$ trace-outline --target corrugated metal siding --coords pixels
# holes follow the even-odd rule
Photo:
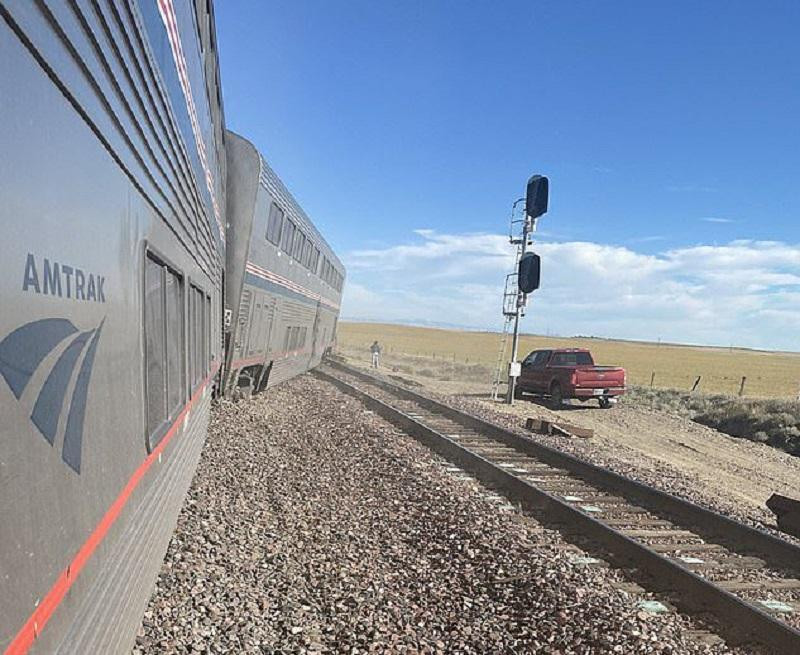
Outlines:
[[[177,520],[178,513],[195,471],[204,443],[210,407],[210,393],[207,389],[204,399],[192,411],[183,434],[175,436],[175,445],[165,453],[163,461],[137,507],[123,523],[125,530],[113,541],[114,549],[108,556],[70,630],[56,652],[66,655],[80,653],[129,654],[136,631],[149,598]]]

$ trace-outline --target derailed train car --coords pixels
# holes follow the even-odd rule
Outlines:
[[[246,386],[255,392],[315,365],[333,339],[343,276],[341,264],[260,156],[255,153],[257,176],[242,187],[250,164],[239,164],[235,153],[256,149],[224,129],[212,4],[206,0],[106,0],[69,2],[0,0],[0,220],[5,228],[0,255],[0,653],[128,653],[203,445],[213,390]],[[274,202],[306,240],[274,252],[264,229]],[[306,249],[320,252],[315,271]],[[247,188],[256,198],[248,218]]]
[[[260,391],[317,365],[334,342],[344,277],[342,264],[295,200],[253,145],[230,131],[227,136],[228,176],[228,201],[227,214],[230,227],[225,287],[231,329],[228,334],[223,384],[226,394],[231,395],[244,386],[249,392]]]

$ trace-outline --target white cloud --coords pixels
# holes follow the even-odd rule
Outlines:
[[[721,217],[716,217],[711,216],[707,217],[701,217],[700,220],[706,222],[724,224],[733,223],[737,222],[732,219]]]
[[[701,245],[648,254],[623,246],[577,241],[536,243],[535,250],[543,256],[543,288],[534,294],[522,328],[528,331],[647,339],[799,350],[800,298],[800,246],[779,242],[738,240],[722,246]],[[482,328],[500,325],[503,281],[513,264],[513,252],[505,236],[493,234],[440,234],[432,230],[415,230],[412,242],[380,249],[353,251],[344,258],[349,272],[343,307],[343,316],[392,320],[423,320]]]

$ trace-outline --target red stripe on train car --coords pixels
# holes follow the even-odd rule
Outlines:
[[[269,270],[248,261],[246,264],[246,271],[256,276],[284,287],[299,294],[304,295],[315,301],[319,301],[335,310],[339,310],[340,306],[318,293],[304,287],[291,280]]]
[[[160,442],[135,471],[125,486],[69,564],[61,573],[42,601],[36,608],[4,652],[4,655],[25,655],[50,619],[90,558],[105,537],[143,477],[171,440],[187,413],[194,405],[205,390],[220,366],[217,365],[187,403]]]

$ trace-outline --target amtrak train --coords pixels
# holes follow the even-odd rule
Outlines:
[[[129,653],[204,442],[212,396],[254,394],[317,365],[334,342],[345,271],[340,261],[254,145],[225,128],[212,2],[203,0],[0,0],[0,219],[4,228],[0,261],[0,653]]]

